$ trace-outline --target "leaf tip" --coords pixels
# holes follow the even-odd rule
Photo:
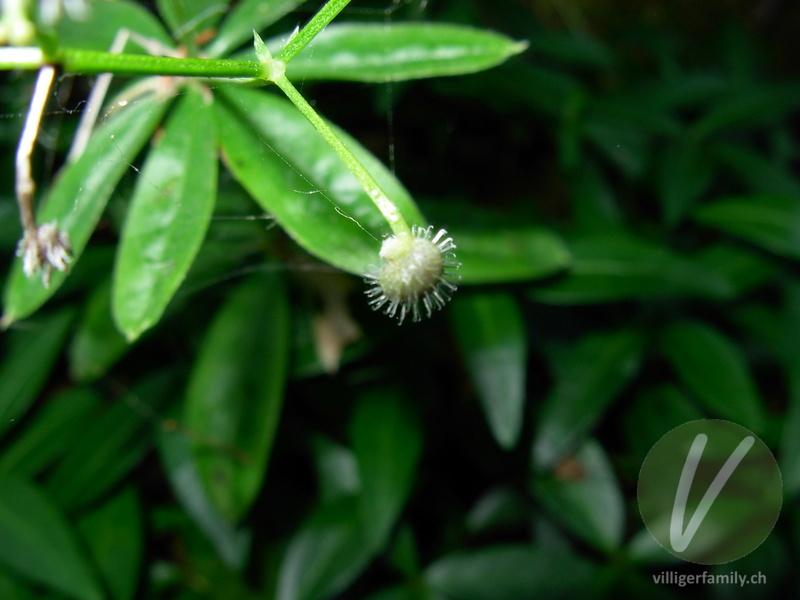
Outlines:
[[[528,40],[519,40],[510,45],[508,56],[513,56],[521,53],[528,49],[530,44]]]
[[[129,322],[124,324],[121,319],[118,318],[115,312],[113,313],[115,327],[124,338],[127,343],[131,344],[138,340],[142,333],[152,325],[151,321],[144,322],[140,320],[134,324]]]
[[[0,320],[0,330],[6,330],[16,319],[13,314],[5,312]]]
[[[263,40],[255,30],[253,30],[254,42],[254,48],[258,59],[262,64],[266,64],[272,61],[272,56],[269,50]]]

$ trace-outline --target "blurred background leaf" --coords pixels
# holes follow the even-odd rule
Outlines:
[[[193,451],[199,474],[211,499],[221,513],[233,524],[237,523],[249,509],[261,486],[281,413],[287,361],[289,310],[284,288],[278,275],[253,275],[241,284],[230,296],[215,318],[204,340],[187,387],[184,409],[186,425],[194,436]]]
[[[82,159],[70,165],[65,158],[95,78],[63,75],[52,91],[33,157],[39,215],[68,226],[79,258],[68,276],[57,275],[49,289],[23,277],[13,254],[20,233],[14,200],[14,157],[35,74],[18,72],[0,74],[0,278],[6,290],[0,350],[0,599],[307,600],[465,600],[596,597],[785,598],[800,592],[790,566],[800,551],[800,414],[797,339],[800,334],[798,127],[800,100],[796,46],[800,7],[797,2],[592,1],[507,0],[355,2],[288,68],[297,86],[377,176],[412,223],[446,229],[456,242],[461,288],[442,315],[400,328],[366,306],[360,274],[375,262],[387,228],[358,185],[297,111],[271,89],[243,89],[222,81],[115,77],[92,142]],[[730,565],[695,567],[666,553],[643,526],[635,498],[639,469],[651,446],[674,426],[701,418],[726,418],[755,430],[778,456],[785,488],[783,514],[762,546]],[[111,2],[61,3],[62,17],[43,41],[105,51],[122,27],[134,32],[124,51],[250,57],[253,29],[278,47],[319,8],[296,0]],[[653,584],[658,573],[694,574],[766,573],[766,585],[678,587]],[[173,272],[157,271],[136,244],[117,250],[134,225]],[[176,219],[167,238],[160,221],[198,209],[198,223]],[[114,294],[121,328],[137,340],[129,345],[111,317]],[[114,261],[128,264],[112,291]]]
[[[457,297],[451,310],[454,329],[470,375],[474,384],[488,423],[496,440],[501,447],[509,449],[515,446],[521,432],[524,417],[526,374],[526,351],[525,326],[519,309],[511,295],[499,293],[476,293]]]
[[[638,370],[642,358],[643,342],[641,335],[634,331],[598,332],[582,340],[574,347],[559,357],[554,366],[556,381],[555,385],[541,407],[537,424],[533,452],[534,464],[540,468],[553,468],[557,462],[579,447],[596,423]]]
[[[0,484],[0,562],[13,571],[76,599],[83,600],[102,600],[103,592],[78,541],[76,533],[61,512],[37,486],[21,478],[3,474]]]
[[[422,448],[422,438],[421,425],[408,402],[393,389],[372,391],[361,398],[356,406],[350,426],[353,449],[357,464],[360,484],[359,505],[362,528],[366,543],[378,549],[383,546],[413,487],[417,467]]]

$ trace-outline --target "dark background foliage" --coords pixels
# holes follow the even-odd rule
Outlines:
[[[430,0],[406,3],[356,2],[339,20],[455,22],[489,28],[531,42],[528,51],[495,69],[474,75],[379,85],[304,82],[302,92],[324,114],[392,166],[429,221],[498,246],[497,278],[462,287],[451,306],[427,322],[397,326],[365,305],[360,281],[308,258],[281,230],[257,221],[215,220],[196,265],[165,319],[129,349],[108,331],[108,275],[136,173],[123,178],[87,251],[64,287],[45,309],[2,334],[0,407],[14,418],[0,424],[0,598],[235,598],[504,599],[571,597],[774,597],[797,594],[798,494],[800,490],[800,279],[800,196],[798,126],[800,99],[796,43],[800,11],[796,2]],[[756,551],[734,563],[709,568],[676,561],[650,544],[636,505],[636,478],[648,449],[673,426],[702,417],[728,419],[754,430],[775,453],[784,477],[784,506],[774,532]],[[207,340],[244,324],[253,334],[236,358],[249,390],[270,367],[288,374],[267,473],[251,506],[232,517],[188,474],[202,450],[247,463],[246,453],[192,427],[204,414],[187,415],[187,382],[202,380],[197,364],[208,365],[208,381],[221,375],[228,345],[210,349]],[[11,167],[32,76],[10,73],[1,87],[0,242],[5,274],[18,236]],[[89,79],[69,76],[58,83],[58,107],[45,121],[36,180],[47,180],[62,162]],[[503,266],[529,228],[554,233],[570,253],[569,266],[536,281],[507,275]],[[767,584],[750,586],[656,586],[651,576],[663,571],[764,573]],[[259,212],[243,190],[223,170],[215,216],[248,215]],[[265,271],[264,290],[285,287],[289,306],[252,304],[238,286],[251,271]],[[268,342],[286,322],[288,356],[276,357]],[[340,367],[327,375],[315,352],[326,341]],[[357,324],[361,336],[340,353],[341,324]],[[303,6],[280,22],[289,30],[316,7]],[[109,360],[98,366],[81,363],[104,345]],[[246,309],[219,317],[238,292]],[[40,539],[27,554],[7,540]],[[335,332],[332,342],[315,329],[321,317]],[[227,410],[257,410],[244,401]]]

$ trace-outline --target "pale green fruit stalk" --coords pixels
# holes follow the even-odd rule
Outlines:
[[[420,303],[429,318],[435,309],[441,309],[456,290],[458,264],[454,252],[456,245],[443,228],[433,235],[433,228],[411,227],[371,174],[286,77],[284,62],[273,57],[260,37],[254,31],[254,42],[256,54],[263,67],[263,77],[278,86],[329,144],[359,182],[388,224],[394,235],[384,240],[380,252],[383,263],[378,267],[373,267],[364,276],[370,287],[366,292],[371,307],[397,319],[400,325],[409,314],[415,322],[422,318]],[[304,35],[302,30],[295,38]]]

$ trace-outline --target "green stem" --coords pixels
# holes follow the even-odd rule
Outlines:
[[[0,70],[35,70],[47,64],[41,49],[37,47],[0,47]]]
[[[258,62],[234,60],[162,57],[133,54],[120,54],[68,48],[61,49],[55,56],[46,56],[39,48],[0,48],[0,70],[17,69],[33,70],[47,64],[59,67],[64,71],[74,73],[93,74],[109,72],[116,74],[139,74],[169,76],[189,76],[227,78],[257,78],[262,76],[262,67]]]
[[[396,206],[388,197],[375,179],[344,143],[304,98],[300,93],[284,75],[280,74],[271,81],[282,90],[289,99],[311,123],[333,149],[362,186],[388,223],[393,233],[398,236],[411,235],[411,228]]]
[[[292,37],[283,49],[279,52],[275,58],[283,63],[287,63],[295,56],[326,26],[349,4],[350,0],[330,0],[323,7],[306,25],[305,27]]]
[[[299,33],[294,36],[273,61],[260,38],[256,37],[256,49],[262,48],[259,62],[217,59],[179,58],[102,52],[69,48],[63,48],[53,55],[47,55],[39,48],[0,48],[0,70],[17,69],[37,69],[45,65],[56,66],[67,72],[89,74],[107,73],[228,78],[242,78],[271,81],[280,88],[329,144],[357,179],[386,220],[395,235],[402,236],[411,235],[411,228],[395,204],[391,201],[375,179],[350,150],[288,80],[284,74],[285,64],[299,52],[337,15],[349,4],[350,0],[329,0]]]

